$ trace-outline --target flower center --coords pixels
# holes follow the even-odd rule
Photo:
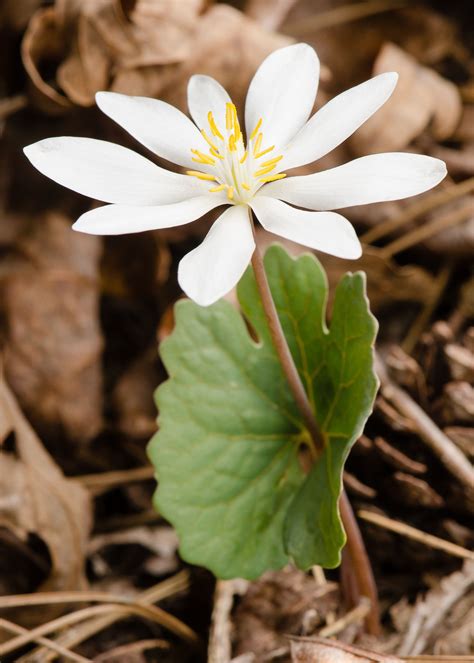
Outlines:
[[[267,147],[263,145],[262,119],[260,118],[248,139],[245,147],[235,105],[230,102],[226,104],[225,129],[218,127],[211,111],[208,112],[209,133],[204,130],[200,131],[209,146],[208,154],[196,149],[191,149],[193,161],[205,167],[205,172],[197,170],[187,170],[186,174],[215,183],[208,191],[213,192],[226,191],[228,200],[233,203],[244,203],[251,199],[260,188],[266,183],[287,177],[285,173],[273,173],[284,155],[268,157],[275,147],[274,145]]]

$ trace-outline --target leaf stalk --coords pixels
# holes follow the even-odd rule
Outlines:
[[[255,240],[256,247],[251,260],[257,286],[273,344],[289,386],[312,440],[312,463],[321,454],[325,446],[325,438],[319,427],[307,394],[297,369],[282,328],[270,288],[261,253]],[[380,634],[380,616],[376,584],[370,562],[357,521],[347,495],[343,489],[339,503],[340,512],[347,538],[347,547],[361,596],[369,598],[371,602],[371,607],[365,622],[367,631],[371,634],[376,635]],[[253,214],[249,209],[249,216],[254,236],[256,241]]]

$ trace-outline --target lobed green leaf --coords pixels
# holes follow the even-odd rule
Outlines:
[[[325,450],[305,477],[298,457],[308,435],[290,392],[273,347],[252,271],[248,270],[239,284],[238,294],[243,314],[259,341],[253,340],[242,315],[224,300],[206,309],[186,300],[176,305],[176,329],[161,346],[161,356],[170,377],[157,391],[156,399],[159,410],[159,431],[150,444],[149,455],[156,468],[159,486],[155,496],[156,507],[175,527],[181,540],[181,556],[190,562],[207,567],[219,577],[257,577],[266,570],[280,568],[290,560],[305,569],[316,563],[331,568],[339,563],[344,534],[337,509],[344,460],[370,413],[377,388],[372,352],[377,325],[367,306],[364,273],[346,274],[336,290],[330,329],[325,328],[327,281],[319,262],[309,253],[293,260],[280,246],[272,246],[265,255],[265,265],[273,296],[288,343],[326,440]]]

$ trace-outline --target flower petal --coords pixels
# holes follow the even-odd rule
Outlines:
[[[227,92],[216,80],[209,76],[203,75],[193,75],[189,80],[187,92],[188,98],[188,107],[191,116],[199,128],[209,131],[208,113],[211,111],[218,127],[221,132],[225,129],[226,103],[231,102],[231,99]]]
[[[401,199],[421,193],[437,185],[446,176],[446,167],[443,161],[432,157],[408,153],[382,153],[359,158],[338,167],[310,175],[287,178],[267,184],[261,190],[263,195],[275,197],[298,206],[316,210],[338,209],[350,206]]]
[[[245,110],[245,121],[247,136],[251,134],[261,117],[262,120],[263,145],[267,147],[274,144],[281,147],[285,146],[302,127],[310,115],[316,95],[319,78],[319,60],[313,48],[306,44],[300,43],[276,50],[263,61],[250,84],[247,96]]]
[[[79,193],[104,202],[133,205],[156,205],[176,202],[207,193],[209,183],[186,175],[176,174],[161,168],[142,156],[124,147],[104,141],[89,138],[69,137],[58,137],[45,139],[24,148],[25,155],[39,171],[56,182]]]
[[[252,230],[249,220],[247,206],[239,205],[230,208],[224,212],[214,224],[203,242],[181,260],[178,270],[178,280],[181,287],[186,294],[197,303],[203,306],[208,306],[230,291],[237,283],[248,265],[255,247]]]
[[[332,212],[312,212],[296,209],[276,199],[261,195],[254,198],[250,204],[262,226],[268,231],[290,240],[306,246],[341,258],[356,259],[360,257],[362,253],[361,245],[353,228],[349,221],[339,214]]]
[[[145,206],[107,205],[91,210],[80,216],[73,226],[74,230],[90,234],[101,235],[113,235],[134,233],[157,229],[174,227],[188,223],[199,218],[209,211],[227,202],[227,197],[217,194],[200,196],[176,203],[160,206]]]
[[[111,92],[97,92],[96,101],[99,108],[141,143],[156,154],[172,162],[188,168],[197,168],[192,159],[191,148],[200,150],[207,153],[209,147],[192,121],[174,106],[160,100],[144,97],[132,96]]]
[[[331,151],[350,136],[372,115],[385,103],[392,93],[398,80],[398,74],[394,72],[387,72],[379,75],[336,96],[321,108],[301,129],[285,149],[284,158],[280,165],[283,170],[313,162]]]

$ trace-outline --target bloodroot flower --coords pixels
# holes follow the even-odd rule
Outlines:
[[[250,84],[245,105],[245,140],[234,104],[222,86],[209,76],[194,75],[188,83],[188,107],[194,123],[173,106],[159,100],[99,91],[96,97],[99,108],[155,154],[186,169],[183,175],[161,168],[139,154],[118,145],[94,139],[74,137],[48,138],[25,148],[25,153],[37,170],[74,191],[111,204],[87,212],[79,218],[72,228],[86,233],[110,235],[173,227],[194,221],[215,207],[229,206],[215,222],[203,242],[180,261],[178,279],[183,291],[200,305],[209,305],[231,290],[244,273],[255,247],[250,208],[266,230],[298,243],[343,258],[357,259],[361,254],[360,244],[350,221],[332,210],[362,204],[399,199],[421,193],[438,184],[446,174],[445,164],[438,159],[410,153],[383,153],[362,157],[338,167],[304,176],[288,177],[290,169],[316,161],[345,140],[389,98],[397,82],[397,73],[383,73],[335,97],[310,118],[319,79],[319,60],[314,50],[306,44],[296,44],[273,52],[260,66]]]

